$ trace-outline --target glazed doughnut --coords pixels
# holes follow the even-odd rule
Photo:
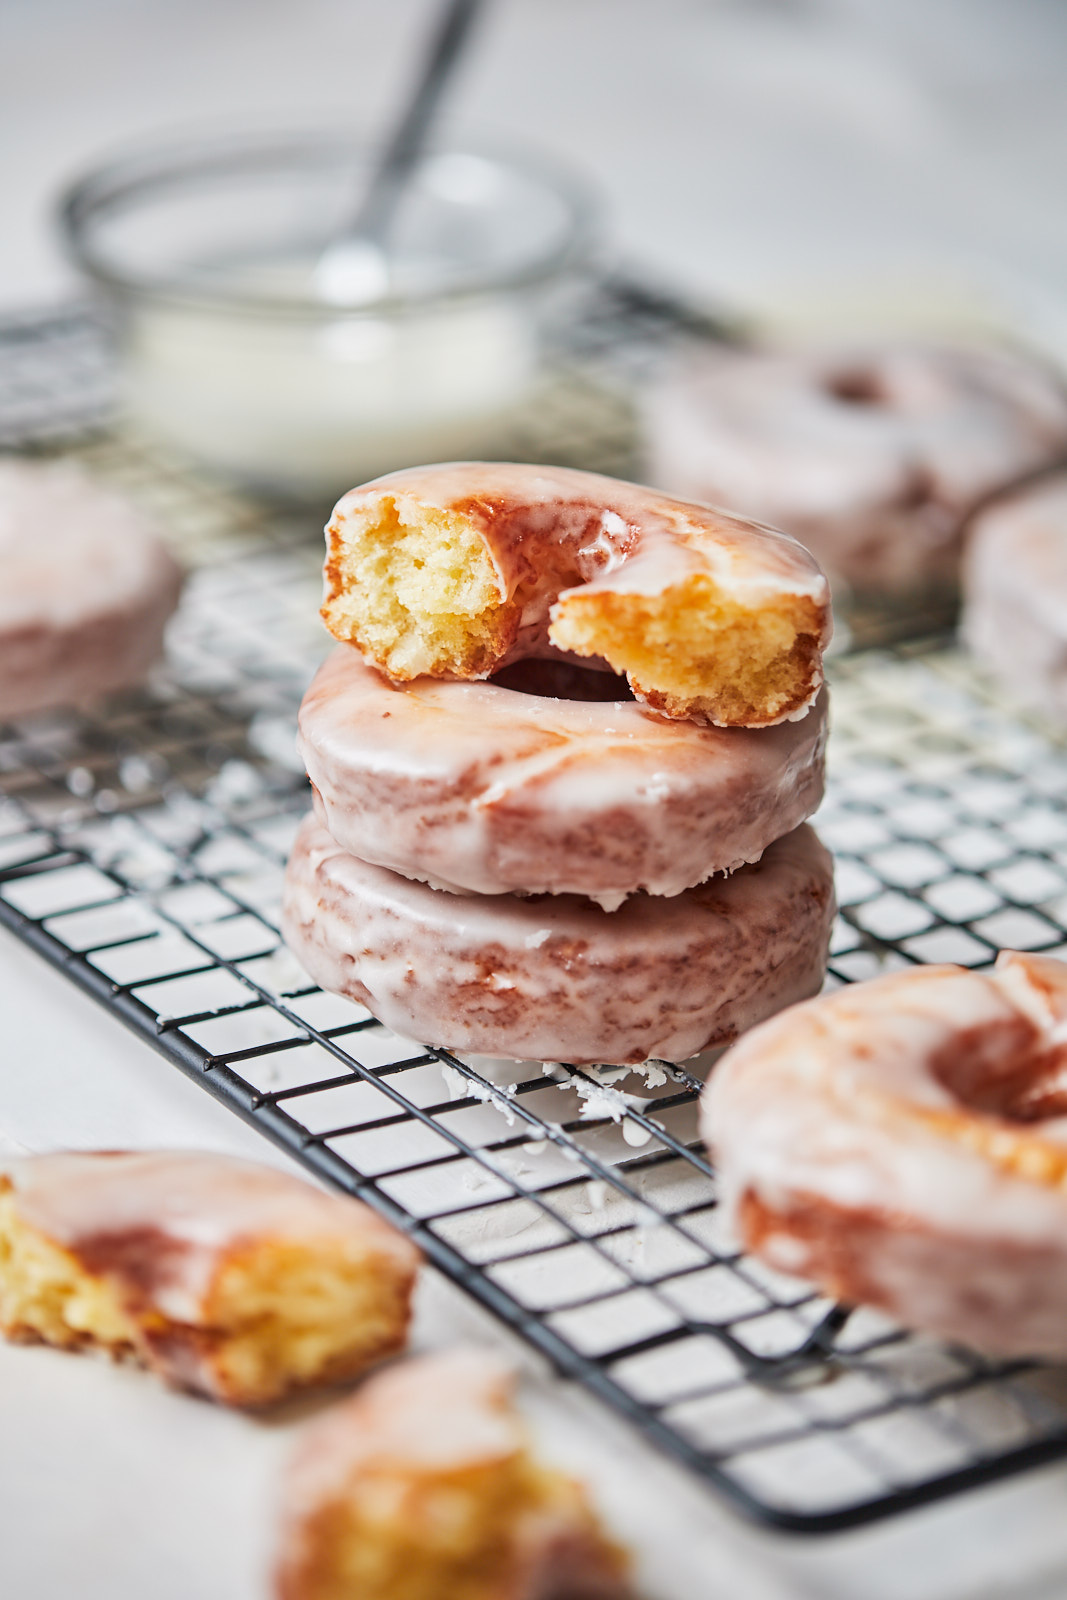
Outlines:
[[[1067,1357],[1067,1095],[1063,1087],[1067,1028],[1067,964],[1051,958],[1005,951],[989,973],[944,966],[917,967],[839,990],[778,1016],[750,1033],[718,1064],[704,1092],[703,1123],[729,1213],[743,1243],[777,1269],[809,1279],[837,1299],[874,1305],[910,1326],[995,1353]]]
[[[453,682],[424,678],[399,687],[365,664],[353,648],[340,645],[325,662],[303,699],[298,741],[325,825],[338,844],[361,859],[448,890],[494,895],[511,892],[582,894],[613,911],[634,890],[672,896],[714,874],[754,861],[775,838],[793,830],[817,808],[822,794],[827,694],[804,719],[761,730],[712,728],[666,721],[627,699],[595,702],[543,697],[491,682]],[[524,682],[528,671],[551,677],[559,664],[530,662],[508,668],[509,682]],[[591,683],[619,696],[626,682],[607,673],[586,674]],[[565,688],[573,688],[574,669],[559,665]]]
[[[405,1036],[450,1049],[515,1059],[624,1064],[655,1058],[678,1061],[732,1039],[754,1022],[820,989],[833,911],[832,861],[806,825],[770,846],[758,862],[669,898],[634,895],[612,914],[577,896],[518,897],[446,894],[365,863],[341,849],[313,816],[305,820],[293,846],[286,877],[282,925],[289,947],[318,984],[362,1003],[385,1024]]]
[[[349,1379],[405,1344],[418,1252],[402,1235],[357,1200],[328,1194],[274,1169],[220,1155],[158,1151],[143,1153],[67,1153],[12,1159],[0,1167],[0,1328],[8,1338],[133,1357],[173,1384],[237,1406],[263,1405],[305,1385]]]
[[[502,464],[464,463],[399,471],[343,496],[328,526],[323,617],[333,636],[356,645],[365,659],[401,683],[420,676],[484,679],[512,661],[559,651],[603,661],[628,678],[636,698],[673,718],[687,717],[722,725],[762,726],[804,714],[822,682],[821,655],[831,633],[827,582],[810,555],[787,536],[723,512],[672,500],[650,490],[596,475],[556,468]]]
[[[1067,395],[1057,381],[1035,364],[1001,350],[899,344],[772,352],[714,352],[681,361],[648,389],[644,405],[650,476],[667,491],[730,505],[786,529],[810,548],[835,581],[844,580],[857,591],[898,593],[956,583],[962,521],[986,493],[1067,451]]]
[[[275,1590],[278,1600],[448,1600],[624,1600],[629,1594],[626,1554],[603,1533],[581,1484],[533,1459],[524,1427],[512,1404],[513,1375],[492,1352],[470,1348],[412,1359],[371,1378],[356,1395],[310,1426],[293,1457],[285,1480]]]
[[[1067,472],[1042,480],[990,505],[972,521],[963,568],[964,604],[961,630],[966,643],[1021,700],[1061,720],[1067,717],[1067,476]]]
[[[178,602],[181,572],[142,515],[124,499],[99,486],[70,464],[46,465],[10,459],[0,461],[0,719],[86,699],[138,682],[161,652],[165,624]]]

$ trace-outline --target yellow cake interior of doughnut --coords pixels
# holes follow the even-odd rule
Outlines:
[[[297,1241],[266,1239],[230,1257],[217,1275],[206,1310],[206,1322],[220,1336],[213,1363],[224,1392],[243,1403],[262,1404],[298,1385],[349,1378],[403,1345],[406,1337],[412,1274],[385,1257],[373,1256],[354,1245],[344,1249],[336,1239]]]
[[[653,705],[676,717],[701,713],[717,723],[750,725],[773,720],[804,702],[810,696],[819,643],[819,618],[813,601],[799,596],[780,596],[757,609],[742,607],[725,596],[708,576],[697,575],[654,596],[577,590],[558,603],[551,635],[557,646],[583,655],[603,656],[617,672],[626,672],[634,687]]]
[[[405,521],[394,499],[384,496],[370,508],[350,512],[341,525],[331,524],[332,542],[326,569],[326,593],[321,613],[331,633],[342,641],[358,643],[363,652],[397,680],[408,681],[420,675],[472,675],[489,669],[503,611],[498,578],[481,538],[463,515],[425,507]]]
[[[11,1192],[0,1192],[0,1328],[11,1337],[39,1340],[65,1348],[88,1344],[101,1345],[117,1353],[134,1348],[138,1331],[112,1286],[86,1272],[72,1255],[27,1225],[17,1215]]]
[[[600,1533],[580,1486],[561,1474],[539,1467],[521,1450],[512,1457],[479,1462],[445,1471],[415,1473],[407,1461],[392,1468],[387,1461],[363,1469],[353,1493],[326,1506],[316,1518],[314,1550],[297,1587],[285,1592],[304,1600],[446,1600],[496,1600],[515,1586],[523,1525],[543,1514],[561,1522],[597,1551],[603,1569],[622,1575],[626,1560]]]

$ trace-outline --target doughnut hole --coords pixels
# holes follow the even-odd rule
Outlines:
[[[421,507],[415,516],[407,516],[393,497],[383,497],[376,504],[330,522],[322,616],[330,632],[341,641],[356,643],[364,654],[399,682],[422,676],[479,676],[488,672],[510,644],[511,623],[501,598],[500,580],[482,539],[462,515]]]
[[[1016,1122],[1033,1122],[1067,1113],[1067,1056],[1063,1047],[1043,1048],[1039,1031],[1024,1017],[966,1030],[929,1062],[934,1076],[964,1108]]]
[[[783,596],[756,609],[745,608],[726,598],[708,577],[697,575],[654,596],[578,591],[563,596],[554,609],[550,635],[555,645],[583,656],[602,656],[616,671],[627,675],[639,698],[672,718],[702,717],[719,726],[767,724],[808,702],[819,683],[820,620],[817,607],[806,597]]]
[[[1042,1138],[1040,1123],[1067,1116],[1067,1045],[1045,1045],[1040,1031],[1025,1017],[966,1030],[929,1061],[932,1074],[957,1102],[965,1115],[950,1115],[950,1132],[1005,1171],[1036,1182],[1061,1182],[1067,1175],[1067,1148]]]
[[[632,702],[634,697],[626,677],[608,671],[586,668],[570,662],[545,658],[528,658],[510,664],[492,675],[490,682],[500,687],[535,697],[559,699],[583,703],[609,703]]]
[[[886,405],[890,398],[885,385],[878,373],[870,369],[851,369],[833,373],[826,378],[824,385],[826,392],[834,398],[847,404],[858,405]]]

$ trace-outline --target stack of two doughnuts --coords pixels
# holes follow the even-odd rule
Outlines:
[[[300,747],[314,788],[315,812],[302,826],[287,871],[283,926],[290,946],[319,984],[357,1000],[397,1032],[434,1044],[491,1056],[624,1064],[689,1058],[821,987],[833,901],[831,860],[805,821],[821,800],[826,717],[820,658],[830,629],[826,582],[807,552],[784,534],[593,474],[515,465],[464,464],[398,472],[343,497],[329,525],[324,620],[341,643],[320,669],[300,709]]]

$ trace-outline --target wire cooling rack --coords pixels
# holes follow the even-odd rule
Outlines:
[[[715,1207],[715,1182],[695,1133],[700,1063],[626,1071],[465,1059],[397,1037],[352,1003],[317,990],[280,943],[276,922],[283,864],[308,794],[292,748],[297,703],[325,645],[317,623],[319,543],[306,514],[257,505],[98,425],[110,374],[102,333],[88,315],[17,323],[18,383],[35,397],[20,435],[0,402],[9,442],[73,452],[158,513],[197,562],[170,637],[168,660],[143,689],[109,697],[89,713],[60,711],[0,726],[0,920],[224,1103],[328,1182],[369,1202],[413,1236],[433,1262],[531,1344],[755,1518],[793,1531],[829,1531],[885,1515],[1067,1453],[1067,1372],[1027,1362],[996,1363],[903,1331],[871,1311],[846,1311],[734,1250]],[[830,983],[930,959],[986,965],[1000,946],[1067,952],[1067,751],[998,704],[950,647],[927,644],[836,659],[830,789],[817,826],[837,856],[839,902]],[[626,407],[578,365],[560,377],[530,454],[627,467]],[[635,346],[666,319],[671,337],[695,336],[657,302],[634,309],[617,296],[600,303],[595,338]],[[65,431],[46,400],[63,395]]]

